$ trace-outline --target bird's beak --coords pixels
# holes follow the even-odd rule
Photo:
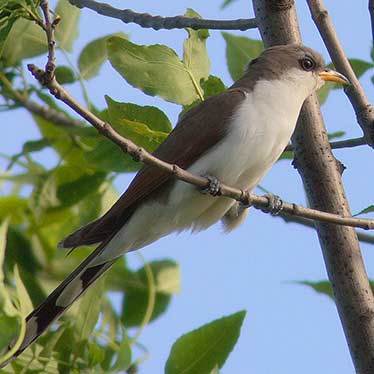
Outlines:
[[[348,79],[343,75],[334,70],[326,68],[325,70],[320,73],[319,74],[320,78],[324,80],[325,81],[330,81],[344,84],[345,85],[349,85],[350,83]]]

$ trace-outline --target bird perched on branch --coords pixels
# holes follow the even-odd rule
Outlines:
[[[153,154],[160,159],[179,166],[196,175],[209,176],[213,193],[218,180],[240,189],[252,190],[277,160],[288,143],[294,130],[302,105],[306,98],[323,85],[326,80],[347,84],[347,79],[341,74],[326,68],[321,56],[310,48],[298,45],[283,45],[268,48],[257,58],[251,61],[244,75],[227,90],[207,99],[186,112],[164,142]],[[161,169],[145,165],[138,173],[126,191],[105,215],[68,236],[58,245],[63,248],[74,248],[85,245],[99,245],[27,318],[25,338],[13,358],[17,356],[45,331],[50,324],[70,307],[73,302],[123,254],[143,247],[172,232],[186,230],[199,231],[207,228],[221,219],[228,232],[243,221],[247,210],[241,208],[236,201],[226,197],[215,197],[210,194],[203,194],[194,186],[181,181]]]

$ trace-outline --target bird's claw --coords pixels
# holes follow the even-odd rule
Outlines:
[[[221,184],[219,180],[215,177],[210,175],[203,176],[209,180],[209,183],[207,187],[200,190],[204,194],[210,194],[214,196],[216,196],[220,195],[220,188]]]
[[[283,200],[278,196],[271,193],[268,193],[264,195],[268,200],[268,206],[262,211],[267,212],[268,212],[272,215],[275,216],[279,214],[283,209],[284,208],[283,204]]]

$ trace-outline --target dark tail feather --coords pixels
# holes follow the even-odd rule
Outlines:
[[[72,304],[76,300],[87,290],[90,285],[102,275],[105,271],[109,269],[116,259],[97,265],[90,267],[89,265],[101,252],[105,247],[108,242],[108,240],[97,247],[67,278],[35,309],[26,317],[26,331],[24,339],[20,347],[14,355],[5,362],[0,365],[0,369],[5,366],[22,352],[48,328],[48,326],[66,311]],[[66,296],[64,293],[66,290]]]

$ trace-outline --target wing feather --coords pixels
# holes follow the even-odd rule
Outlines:
[[[186,112],[166,139],[153,154],[162,160],[179,166],[185,169],[194,163],[203,153],[222,140],[227,130],[227,124],[234,114],[235,110],[245,97],[248,92],[242,88],[234,88],[209,98]],[[105,215],[72,233],[58,245],[64,248],[70,248],[102,242],[119,230],[131,216],[137,206],[162,188],[167,183],[173,180],[172,175],[156,167],[145,165],[137,174],[128,188]]]

